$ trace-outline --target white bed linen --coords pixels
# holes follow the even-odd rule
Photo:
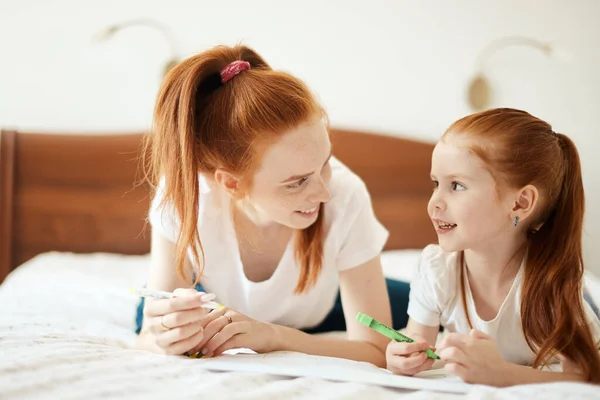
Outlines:
[[[318,398],[339,399],[386,398],[419,399],[500,399],[523,398],[533,399],[584,398],[597,398],[600,388],[581,384],[559,384],[526,386],[500,390],[475,385],[468,395],[401,390],[363,384],[335,382],[317,378],[288,378],[259,373],[215,372],[204,370],[191,358],[162,356],[130,349],[135,338],[133,317],[137,299],[129,294],[129,285],[143,283],[148,260],[147,256],[123,256],[108,254],[78,255],[63,253],[46,253],[35,258],[14,271],[0,287],[0,399],[11,398],[93,399],[98,398],[156,399],[171,398],[204,398],[274,399],[279,398],[310,399]],[[384,255],[384,268],[388,275],[410,279],[410,268],[418,259],[418,252],[397,252]]]

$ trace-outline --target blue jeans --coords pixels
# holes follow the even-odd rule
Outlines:
[[[410,287],[409,283],[386,278],[388,293],[392,311],[393,325],[394,329],[402,329],[407,325],[408,319],[407,309],[408,305]],[[316,333],[332,331],[346,331],[346,325],[340,295],[339,292],[333,308],[323,321],[317,327],[303,330],[308,333]],[[140,332],[143,320],[143,315],[144,299],[142,298],[138,306],[136,316],[136,334]],[[198,291],[205,291],[200,284],[194,288]]]

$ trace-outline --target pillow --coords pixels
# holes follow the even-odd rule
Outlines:
[[[394,279],[407,282],[410,282],[416,273],[422,249],[404,249],[402,250],[391,250],[382,252],[381,259],[384,275],[388,278]]]

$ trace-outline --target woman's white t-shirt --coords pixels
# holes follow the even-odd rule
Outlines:
[[[296,328],[311,328],[321,323],[333,307],[339,288],[338,272],[359,266],[380,254],[388,237],[388,232],[375,217],[367,188],[361,179],[338,160],[333,157],[330,161],[332,172],[329,188],[331,194],[330,201],[324,205],[324,241],[322,269],[316,284],[303,294],[295,295],[294,290],[298,281],[300,266],[294,255],[294,237],[290,240],[279,264],[271,277],[263,282],[253,282],[247,279],[240,257],[237,239],[231,217],[229,196],[220,189],[212,188],[203,175],[199,176],[200,183],[199,214],[198,227],[205,255],[205,267],[200,283],[206,291],[217,295],[217,301],[254,319]],[[180,222],[172,206],[159,207],[163,195],[161,182],[151,206],[149,221],[153,228],[166,238],[175,242],[178,234]]]
[[[424,249],[419,264],[417,276],[411,283],[410,297],[408,311],[410,318],[423,325],[432,326],[442,325],[450,332],[468,333],[471,328],[468,323],[462,301],[460,286],[460,272],[457,252],[446,253],[437,245],[430,245]],[[522,328],[520,312],[520,298],[522,283],[523,263],[515,278],[508,294],[494,319],[489,321],[482,320],[477,314],[468,280],[465,280],[466,303],[473,328],[484,332],[493,337],[504,359],[515,364],[532,365],[535,355],[526,342]],[[587,302],[583,301],[590,328],[596,343],[600,343],[600,322]]]

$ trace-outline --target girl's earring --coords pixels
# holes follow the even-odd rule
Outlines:
[[[514,226],[516,227],[518,225],[519,217],[517,216],[515,216],[514,221]]]

